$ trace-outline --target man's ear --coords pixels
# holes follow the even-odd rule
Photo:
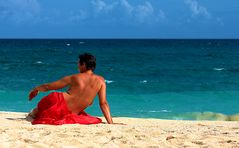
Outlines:
[[[84,61],[82,66],[85,66],[86,68],[86,63]]]

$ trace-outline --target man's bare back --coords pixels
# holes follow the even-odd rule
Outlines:
[[[100,76],[96,75],[92,73],[84,73],[80,74],[76,74],[71,76],[69,76],[69,87],[68,91],[63,94],[64,97],[69,109],[70,110],[74,113],[78,114],[79,113],[85,109],[93,103],[94,99],[100,90],[102,86],[103,84],[104,86],[104,78]]]

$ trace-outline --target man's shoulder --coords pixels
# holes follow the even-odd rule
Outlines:
[[[66,76],[68,77],[72,80],[74,81],[77,80],[81,79],[85,76],[81,76],[83,75],[79,73],[70,75]]]
[[[101,87],[105,88],[106,86],[105,80],[103,76],[98,75],[94,75],[97,77],[99,83],[97,84],[100,84],[100,88],[103,88]]]
[[[105,82],[105,81],[104,77],[99,75],[95,75],[100,81]]]
[[[77,74],[74,74],[66,76],[71,78],[75,77],[79,77],[81,75]]]

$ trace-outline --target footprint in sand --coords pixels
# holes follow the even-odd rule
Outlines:
[[[230,128],[234,130],[239,129],[239,127],[232,127],[234,128]]]
[[[201,145],[205,144],[201,141],[192,141],[192,143],[200,145]]]
[[[146,136],[144,135],[135,135],[135,137],[137,140],[141,140],[145,139]]]
[[[207,126],[204,124],[199,123],[196,125],[201,126]]]
[[[51,134],[51,132],[43,132],[45,133],[40,133],[40,136],[46,136]]]
[[[24,142],[32,144],[35,143],[39,142],[37,141],[36,141],[29,139],[24,139]]]
[[[168,140],[176,138],[173,136],[169,136],[165,139]]]
[[[67,134],[65,134],[61,133],[63,134],[58,134],[57,136],[62,138],[70,136]]]

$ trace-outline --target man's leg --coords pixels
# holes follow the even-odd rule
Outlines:
[[[37,107],[32,110],[31,111],[28,115],[29,116],[33,118],[34,119],[35,119],[38,112],[38,108]]]

